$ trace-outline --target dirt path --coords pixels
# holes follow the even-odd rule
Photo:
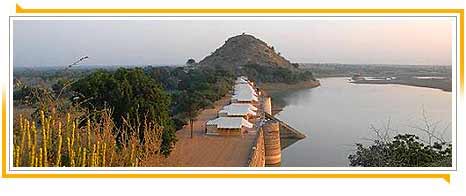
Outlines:
[[[177,135],[178,141],[174,149],[168,158],[160,161],[160,166],[173,167],[181,166],[192,167],[205,166],[203,167],[214,166],[230,167],[233,166],[247,166],[249,153],[254,141],[255,135],[235,136],[208,136],[204,134],[205,128],[205,124],[208,120],[213,119],[217,116],[217,112],[225,105],[229,103],[230,96],[227,96],[216,102],[214,109],[207,109],[201,112],[194,123],[193,139],[190,138],[190,127],[186,126],[181,130],[177,131]]]

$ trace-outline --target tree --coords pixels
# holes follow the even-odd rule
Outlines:
[[[206,67],[199,67],[186,71],[185,67],[146,67],[144,70],[147,74],[155,80],[160,82],[165,89],[170,95],[172,99],[171,106],[171,115],[177,130],[179,130],[189,123],[189,118],[186,116],[192,116],[186,110],[190,107],[196,105],[195,109],[200,110],[212,106],[213,103],[226,95],[231,89],[234,83],[235,78],[233,73],[223,70],[205,66]],[[197,97],[192,100],[185,100],[188,98],[192,98]],[[189,105],[187,102],[193,103]]]
[[[241,70],[237,72],[240,75],[244,75],[257,81],[258,82],[278,82],[282,83],[293,84],[297,83],[301,81],[316,81],[311,71],[298,70],[292,71],[291,69],[279,67],[275,67],[263,66],[256,64],[249,64],[247,65],[243,65]],[[298,66],[297,64],[292,66]]]
[[[186,63],[186,65],[191,66],[196,64],[196,61],[193,59],[192,58],[188,59],[188,61]]]
[[[171,100],[169,96],[160,85],[160,84],[145,74],[141,68],[127,69],[121,68],[113,72],[105,71],[101,70],[93,73],[79,80],[72,85],[72,90],[76,92],[80,96],[82,100],[89,99],[82,104],[91,110],[101,110],[108,107],[113,111],[112,117],[119,128],[125,123],[143,125],[142,121],[147,117],[152,120],[163,128],[161,147],[161,153],[168,157],[176,141],[176,137],[173,122],[171,118],[170,111]],[[138,133],[142,143],[144,136],[143,127],[133,127],[130,131]],[[124,134],[131,134],[119,132],[115,134],[120,137]]]
[[[199,93],[196,93],[185,91],[180,95],[184,97],[179,104],[179,108],[180,106],[183,111],[185,111],[183,115],[189,120],[190,130],[190,137],[193,138],[193,123],[196,118],[198,114],[198,112],[201,108],[205,107],[205,103]]]

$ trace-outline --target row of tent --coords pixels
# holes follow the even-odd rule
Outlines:
[[[232,95],[231,102],[234,103],[253,103],[251,104],[258,102],[258,95],[256,91],[256,89],[254,89],[254,84],[247,79],[246,77],[242,76],[240,78],[239,76],[235,82],[234,91],[233,97]]]
[[[258,95],[253,83],[243,76],[237,78],[235,82],[234,91],[231,99],[231,103],[225,106],[218,112],[218,116],[216,119],[210,120],[206,123],[206,133],[211,134],[220,135],[218,134],[228,133],[233,134],[242,132],[242,129],[249,128],[253,128],[253,124],[249,121],[257,116],[257,107],[253,106],[258,103]]]

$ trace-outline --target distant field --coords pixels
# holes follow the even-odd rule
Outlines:
[[[356,81],[353,83],[378,84],[398,84],[414,86],[434,88],[446,91],[452,91],[452,71],[451,66],[429,65],[366,65],[344,64],[300,64],[300,68],[312,71],[315,77],[319,78],[330,77],[351,77],[356,74],[362,77],[395,77],[395,80],[364,80]],[[431,79],[423,79],[423,77],[434,77]]]

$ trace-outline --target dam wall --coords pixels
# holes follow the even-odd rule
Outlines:
[[[251,152],[249,156],[248,167],[265,167],[265,146],[263,130],[264,129],[260,128],[256,139],[255,144],[252,148]]]
[[[282,145],[286,146],[291,142],[284,142],[290,139],[301,139],[306,136],[300,132],[279,119],[275,118],[272,114],[272,104],[271,97],[267,96],[260,96],[260,108],[263,112],[261,114],[261,121],[258,127],[258,135],[249,155],[248,164],[249,168],[250,167],[279,166],[281,162],[281,155]]]
[[[250,167],[255,167],[276,166],[281,163],[281,153],[280,130],[279,122],[277,122],[272,120],[265,124],[259,129],[255,144],[252,148],[249,156],[248,165]]]

